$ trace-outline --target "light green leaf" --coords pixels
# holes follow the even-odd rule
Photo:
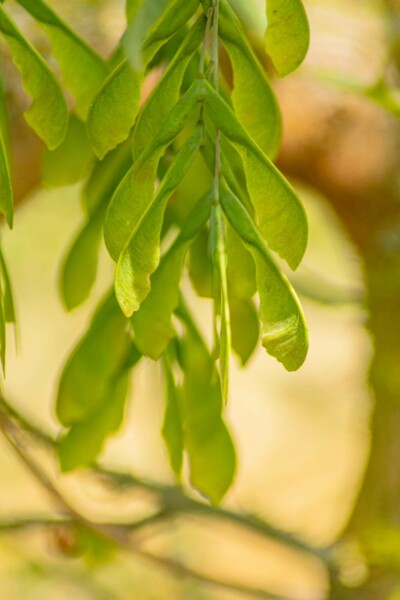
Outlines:
[[[99,158],[103,158],[107,153],[128,137],[137,115],[139,108],[142,78],[142,74],[133,70],[129,62],[125,59],[107,78],[96,96],[90,108],[87,122],[88,134],[94,150]]]
[[[267,0],[266,5],[267,18],[266,45],[266,50],[272,61],[280,77],[287,75],[296,69],[303,61],[308,51],[310,39],[309,25],[306,13],[301,0]]]
[[[146,35],[151,27],[162,14],[169,1],[170,0],[130,0],[127,4],[127,14],[128,26],[122,40],[122,44],[127,57],[135,71],[143,71],[147,61],[143,59],[143,43]],[[153,56],[148,56],[150,61]]]
[[[126,320],[119,309],[113,293],[104,300],[95,314],[89,328],[68,359],[60,379],[56,404],[57,415],[60,422],[68,427],[85,421],[95,414],[100,407],[104,405],[110,390],[118,378],[121,366],[124,362],[131,344]]]
[[[212,210],[210,236],[212,260],[218,277],[221,296],[221,319],[219,333],[219,361],[221,381],[221,387],[224,400],[226,401],[228,397],[230,356],[231,348],[231,337],[230,316],[228,292],[227,269],[226,232],[220,204],[214,204]]]
[[[42,166],[42,173],[43,183],[48,186],[62,186],[74,184],[82,179],[87,173],[91,164],[94,159],[94,155],[87,137],[85,125],[73,114],[71,114],[66,135],[63,142],[54,151],[47,150],[44,155]]]
[[[0,30],[9,46],[12,58],[21,75],[25,90],[33,100],[31,106],[25,113],[25,118],[34,131],[41,137],[49,148],[53,149],[60,145],[65,136],[68,122],[68,113],[66,101],[58,81],[43,59],[26,39],[0,6]]]
[[[128,376],[124,373],[118,376],[105,394],[105,401],[92,416],[86,420],[73,425],[69,431],[61,438],[58,444],[58,455],[61,468],[63,472],[93,465],[102,451],[107,438],[118,430],[123,422],[126,399],[128,391]]]
[[[178,305],[179,297],[179,290],[184,260],[190,242],[197,233],[209,216],[212,196],[208,195],[200,199],[183,225],[180,234],[170,249],[163,257],[158,268],[151,278],[151,291],[138,310],[132,317],[132,322],[135,334],[135,342],[142,354],[155,360],[159,358],[175,334],[171,320],[172,314]]]
[[[80,118],[85,120],[89,106],[92,100],[109,71],[107,64],[94,49],[83,40],[46,4],[41,0],[17,0],[43,27],[49,38],[54,55],[58,62],[63,80],[66,86],[70,91],[75,100],[77,113]]]
[[[241,157],[245,168],[248,191],[255,209],[257,225],[271,248],[287,261],[290,267],[294,269],[298,266],[304,254],[307,245],[308,231],[307,218],[302,204],[294,191],[287,181],[266,156],[262,152],[239,123],[228,104],[213,90],[209,84],[204,83],[208,91],[205,96],[204,101],[215,124],[238,151]]]
[[[260,316],[264,326],[262,334],[262,342],[268,353],[281,362],[288,371],[297,370],[303,363],[306,357],[308,349],[308,334],[304,316],[296,294],[287,279],[273,260],[254,223],[244,207],[226,185],[221,193],[221,203],[224,211],[232,226],[248,246],[253,255],[256,265],[257,281],[260,298]]]
[[[104,219],[105,209],[100,207],[96,214],[90,216],[86,221],[78,233],[66,255],[61,271],[60,284],[61,295],[67,310],[72,310],[84,302],[89,295],[96,278],[98,259],[98,253],[101,239],[102,227]]]
[[[10,229],[13,225],[13,193],[10,173],[7,153],[2,134],[0,130],[0,212],[4,214]]]
[[[179,397],[179,390],[176,384],[172,368],[167,359],[164,362],[164,368],[166,384],[166,406],[163,423],[162,433],[169,456],[171,467],[179,481],[182,469],[184,444],[183,427]]]
[[[229,299],[231,323],[232,343],[232,347],[234,351],[240,359],[243,367],[253,354],[258,344],[260,336],[259,318],[253,301],[248,299],[238,298],[230,294]]]
[[[84,204],[87,214],[95,214],[100,204],[109,202],[115,190],[122,179],[126,174],[132,164],[131,146],[130,142],[125,142],[109,153],[103,160],[96,163],[88,180],[84,188],[83,195]]]
[[[167,70],[150,95],[139,114],[133,134],[133,155],[135,159],[137,158],[161,128],[173,108],[177,102],[179,97],[183,76],[188,65],[194,53],[201,42],[204,32],[204,20],[202,17],[190,31],[178,52],[170,64]]]
[[[115,282],[116,296],[124,314],[129,317],[137,310],[150,291],[150,276],[158,266],[160,257],[160,235],[165,210],[168,200],[173,192],[177,187],[188,169],[203,140],[203,131],[201,125],[197,125],[194,133],[185,143],[179,152],[164,178],[155,196],[136,223],[132,233],[117,263]]]
[[[186,26],[199,8],[199,0],[171,0],[166,9],[161,15],[158,20],[154,23],[146,37],[143,47],[143,54],[146,65],[148,64],[165,42],[169,40],[172,36]]]
[[[212,505],[218,505],[231,485],[235,474],[236,466],[236,459],[234,447],[230,435],[221,415],[222,409],[221,386],[215,368],[213,360],[201,336],[188,315],[188,311],[181,306],[178,314],[183,320],[186,329],[184,337],[180,344],[180,357],[184,373],[184,377],[181,396],[185,446],[189,458],[190,478],[192,485],[211,501]]]
[[[234,81],[234,89],[232,95],[232,101],[237,118],[267,156],[274,159],[280,146],[282,131],[280,110],[274,93],[268,81],[264,70],[252,50],[248,42],[240,24],[228,3],[224,1],[220,5],[220,14],[219,29],[221,38],[232,62]],[[249,98],[251,98],[251,109],[249,109]]]
[[[104,229],[104,235],[107,248],[112,258],[117,261],[119,256],[149,205],[153,196],[158,164],[161,157],[170,143],[175,139],[191,117],[199,101],[200,95],[203,91],[203,82],[198,81],[188,90],[171,111],[168,119],[155,137],[135,162],[118,187],[111,201],[106,218]]]

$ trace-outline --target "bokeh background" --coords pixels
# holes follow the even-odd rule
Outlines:
[[[243,371],[234,363],[227,416],[238,448],[239,466],[236,483],[226,500],[226,507],[255,514],[317,546],[330,546],[339,540],[342,557],[350,556],[340,575],[348,586],[363,586],[371,574],[367,562],[358,553],[357,543],[343,541],[363,481],[371,445],[372,409],[382,376],[369,382],[369,371],[383,345],[373,321],[381,306],[370,286],[382,286],[377,269],[384,263],[384,280],[392,278],[390,304],[381,305],[395,333],[400,260],[398,192],[396,97],[391,91],[397,82],[392,15],[397,6],[375,0],[307,0],[312,36],[309,58],[296,75],[274,84],[282,104],[285,136],[279,165],[289,176],[303,198],[310,220],[310,243],[304,262],[293,279],[301,297],[310,329],[310,353],[303,369],[289,375],[260,349]],[[63,308],[57,290],[60,262],[82,219],[80,184],[51,190],[38,187],[41,147],[27,132],[19,119],[19,90],[10,83],[9,97],[15,101],[14,171],[20,198],[13,231],[1,226],[3,250],[11,271],[17,308],[18,324],[16,348],[10,343],[4,394],[35,423],[56,434],[54,402],[57,380],[65,360],[87,324],[93,309],[108,285],[113,266],[103,250],[96,286],[88,303],[68,315]],[[126,552],[116,552],[98,559],[67,556],[59,533],[40,530],[1,532],[1,522],[15,516],[48,514],[52,502],[0,437],[0,597],[6,600],[121,599],[234,599],[238,595],[177,578]],[[149,526],[137,535],[146,548],[178,558],[204,572],[252,585],[295,600],[320,600],[329,597],[327,573],[318,561],[230,525],[189,515]],[[122,431],[110,441],[103,456],[103,463],[161,482],[173,482],[160,434],[163,409],[163,388],[157,363],[146,362],[135,371],[126,419]],[[35,451],[71,502],[95,520],[137,519],[148,514],[151,501],[142,491],[107,490],[86,472],[62,477],[44,451],[35,447]],[[106,56],[124,28],[124,3],[114,0],[91,2],[50,3]],[[231,1],[243,17],[256,49],[261,48],[265,24],[262,0]],[[188,281],[184,282],[207,336],[209,302],[195,300]],[[21,23],[45,53],[45,43],[33,23],[12,6]],[[390,598],[385,595],[358,596],[354,587],[349,595],[336,598]],[[391,373],[391,396],[398,396],[398,376]],[[381,358],[378,366],[384,373],[390,366]],[[384,91],[370,92],[383,80]],[[391,467],[396,470],[396,453]]]

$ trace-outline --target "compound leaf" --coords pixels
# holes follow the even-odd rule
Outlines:
[[[293,269],[297,267],[303,256],[307,245],[308,231],[307,219],[303,206],[291,186],[272,163],[262,152],[239,123],[228,104],[217,94],[209,84],[205,83],[207,91],[203,101],[208,105],[211,118],[215,124],[238,151],[242,159],[246,174],[247,186],[249,194],[255,209],[257,223],[262,234],[272,249],[288,262],[289,266]]]
[[[158,164],[167,147],[175,138],[185,126],[197,105],[202,88],[202,82],[196,82],[176,104],[162,128],[136,161],[121,182],[114,194],[107,213],[104,229],[104,235],[107,248],[112,258],[116,261],[150,203],[153,196]]]

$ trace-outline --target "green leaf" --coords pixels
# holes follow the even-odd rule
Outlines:
[[[8,270],[3,253],[0,248],[0,269],[2,286],[3,301],[4,311],[4,315],[6,323],[16,323],[16,314],[14,302],[13,293],[10,276]]]
[[[274,159],[280,146],[282,130],[280,110],[276,98],[263,69],[248,43],[242,27],[227,2],[221,2],[219,28],[221,39],[228,53],[232,63],[234,80],[234,89],[232,95],[232,102],[237,117],[240,122],[267,156]],[[249,98],[251,98],[251,109],[249,109]]]
[[[196,292],[200,297],[207,298],[214,298],[212,264],[209,249],[209,231],[208,227],[203,227],[190,246],[188,269],[191,282]]]
[[[74,184],[82,179],[87,173],[94,157],[86,132],[85,126],[80,119],[73,114],[71,114],[66,135],[63,142],[54,150],[45,152],[42,165],[42,173],[43,183],[48,186],[62,186]]]
[[[266,49],[280,77],[282,77],[294,71],[303,61],[308,51],[310,39],[309,25],[306,13],[301,0],[267,0],[266,7],[267,16]]]
[[[63,80],[66,86],[70,91],[75,100],[77,113],[80,118],[85,120],[90,103],[109,72],[107,64],[94,49],[83,40],[65,23],[58,16],[50,7],[41,0],[17,0],[43,27],[49,38],[54,55],[58,62]]]
[[[128,137],[137,115],[139,108],[142,78],[142,74],[133,70],[129,62],[125,59],[107,78],[96,96],[90,108],[87,122],[88,134],[94,150],[99,158],[103,158],[107,153]]]
[[[78,233],[66,255],[62,267],[60,281],[60,287],[61,295],[67,310],[72,310],[84,302],[89,295],[96,278],[98,259],[98,253],[101,239],[102,227],[104,219],[105,209],[100,208],[96,213],[88,218]]]
[[[294,291],[287,279],[273,260],[254,223],[244,207],[226,185],[221,193],[221,204],[226,215],[231,224],[246,244],[253,255],[256,265],[257,281],[260,298],[260,315],[264,325],[262,336],[262,342],[268,353],[281,362],[288,371],[297,370],[303,363],[306,357],[308,349],[308,333],[303,313],[300,304]]]
[[[245,247],[241,239],[232,227],[228,227],[227,234],[228,271],[227,271],[230,295],[243,299],[252,298],[256,292],[257,286],[254,260],[249,252]]]
[[[179,391],[176,384],[172,368],[167,359],[164,362],[164,368],[166,384],[166,406],[163,423],[162,434],[169,456],[171,467],[179,481],[181,475],[183,459],[184,441],[183,426],[180,406]]]
[[[10,229],[13,225],[13,195],[11,179],[8,158],[6,149],[1,131],[0,132],[0,212],[4,214]]]
[[[105,402],[110,390],[117,381],[121,366],[125,361],[131,343],[129,334],[127,330],[127,322],[120,310],[112,293],[103,302],[95,314],[89,328],[68,359],[60,379],[56,404],[57,415],[60,422],[67,427],[83,422],[95,414]]]
[[[94,167],[90,176],[85,186],[83,193],[84,204],[86,211],[89,215],[95,213],[100,205],[106,202],[108,203],[118,185],[129,169],[132,164],[131,146],[130,142],[125,142],[109,153],[102,161],[98,161]]]
[[[130,316],[139,309],[140,305],[150,291],[150,275],[154,272],[158,265],[160,257],[160,236],[165,209],[169,198],[179,184],[189,167],[203,140],[203,131],[201,125],[197,125],[194,133],[185,143],[179,152],[164,178],[153,200],[149,204],[135,224],[133,231],[117,263],[115,282],[116,295],[122,310],[126,316]]]
[[[214,204],[212,209],[211,224],[211,252],[214,266],[218,276],[219,284],[221,295],[221,318],[219,336],[219,345],[220,357],[219,357],[221,381],[221,387],[224,400],[226,401],[228,396],[230,355],[231,349],[231,337],[230,316],[228,292],[227,269],[226,232],[220,204]]]
[[[146,64],[150,62],[162,45],[183,28],[184,28],[199,8],[199,0],[171,0],[166,9],[161,15],[158,20],[154,23],[145,39],[143,47],[143,54]]]
[[[6,357],[6,323],[16,323],[15,310],[12,289],[9,275],[2,251],[0,249],[0,358],[4,375],[5,377]]]
[[[170,0],[130,0],[127,5],[127,12],[128,26],[122,40],[123,47],[127,57],[135,71],[143,71],[146,61],[143,60],[143,43],[147,33],[152,26],[162,14],[169,1]],[[152,56],[148,56],[148,60],[151,60]]]
[[[132,322],[135,334],[135,342],[142,354],[156,360],[160,357],[175,334],[171,320],[172,314],[178,305],[179,297],[179,290],[184,260],[189,243],[209,217],[211,205],[211,197],[209,193],[206,197],[201,198],[183,225],[180,234],[170,249],[163,257],[158,268],[151,278],[151,291],[138,310],[132,317]]]
[[[253,301],[248,299],[238,298],[230,294],[229,300],[231,323],[232,343],[232,347],[234,351],[240,359],[243,367],[253,354],[258,344],[260,336],[259,318]]]
[[[119,429],[123,421],[129,381],[127,375],[124,373],[114,380],[104,396],[104,402],[93,415],[86,420],[73,425],[69,431],[61,438],[58,444],[58,455],[62,471],[70,471],[82,467],[93,465],[101,452],[108,437]]]
[[[204,32],[204,19],[202,18],[192,28],[163,76],[150,95],[139,114],[133,134],[133,157],[137,158],[157,133],[164,123],[178,100],[183,77],[186,69],[194,53],[201,42]]]
[[[25,90],[33,101],[30,107],[25,113],[25,118],[29,124],[50,149],[54,149],[61,144],[65,136],[68,122],[68,113],[66,101],[58,81],[43,59],[26,39],[0,6],[0,30],[9,46],[12,58],[21,75]]]
[[[257,225],[271,248],[287,261],[290,267],[294,269],[298,266],[304,254],[307,245],[308,231],[307,218],[302,204],[294,191],[287,181],[266,156],[262,152],[239,123],[228,104],[217,94],[209,84],[205,82],[207,92],[203,100],[208,107],[210,115],[216,126],[234,146],[240,154],[245,168],[248,191],[255,209]]]
[[[112,258],[116,261],[152,200],[159,160],[168,146],[176,137],[186,124],[193,113],[199,101],[200,95],[203,91],[203,82],[198,81],[191,87],[175,106],[161,129],[145,150],[135,162],[118,187],[111,201],[106,218],[104,229],[104,235],[107,248]]]
[[[235,474],[236,466],[236,459],[234,447],[230,435],[221,415],[222,405],[221,386],[215,368],[213,360],[201,336],[188,315],[187,309],[180,306],[178,316],[183,319],[185,327],[185,334],[180,344],[180,359],[183,367],[184,377],[181,394],[185,447],[189,456],[190,478],[192,485],[211,501],[212,505],[218,505],[231,485]]]

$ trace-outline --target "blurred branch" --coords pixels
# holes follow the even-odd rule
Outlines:
[[[175,576],[192,579],[204,585],[215,587],[255,598],[259,598],[267,600],[288,600],[283,597],[272,595],[262,590],[200,573],[172,559],[155,555],[141,548],[129,538],[126,531],[118,525],[104,525],[95,523],[89,520],[72,507],[62,495],[35,460],[31,457],[22,440],[17,426],[3,408],[4,402],[1,398],[0,403],[0,428],[5,438],[29,471],[54,500],[58,510],[67,517],[70,524],[77,524],[122,550],[126,550],[147,561],[159,567],[167,570]],[[41,526],[52,527],[59,525],[58,521],[29,519],[3,523],[3,530],[13,524],[13,529],[41,524]],[[150,521],[146,519],[142,523]]]
[[[239,513],[222,508],[215,508],[210,505],[187,496],[181,487],[162,484],[105,468],[100,465],[95,465],[93,471],[101,478],[111,484],[124,487],[139,488],[157,496],[160,507],[160,512],[143,520],[142,526],[180,514],[195,514],[236,524],[263,537],[288,546],[294,550],[307,554],[324,562],[326,566],[330,569],[331,553],[329,548],[318,548],[310,545],[293,535],[274,527],[263,519],[251,514]],[[0,408],[19,424],[22,428],[33,436],[40,442],[54,449],[57,442],[48,434],[32,423],[0,395]],[[138,529],[140,524],[135,522],[131,524],[119,524],[123,527]]]

